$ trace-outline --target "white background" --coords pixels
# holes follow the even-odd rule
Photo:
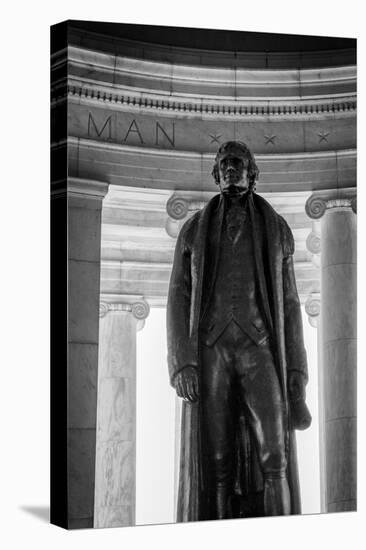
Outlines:
[[[345,549],[362,546],[365,539],[365,397],[360,390],[365,388],[364,353],[360,356],[358,385],[360,410],[358,463],[359,513],[199,523],[193,524],[66,532],[48,524],[45,511],[49,501],[49,187],[49,25],[68,18],[90,20],[172,25],[305,34],[359,37],[359,88],[361,103],[359,111],[359,138],[364,134],[364,51],[362,2],[355,0],[337,3],[329,0],[277,1],[268,3],[263,0],[230,2],[187,0],[183,2],[148,0],[104,2],[92,0],[63,0],[59,2],[6,2],[2,3],[1,54],[1,134],[2,140],[1,183],[1,280],[2,302],[0,410],[1,427],[0,476],[0,543],[3,548],[71,549],[156,548],[204,548],[287,548],[306,549],[325,546],[334,549]],[[365,274],[364,256],[361,249],[366,224],[363,212],[365,173],[362,158],[364,141],[360,141],[359,204],[359,221],[361,282]],[[365,292],[359,288],[359,319],[363,313]],[[365,324],[359,320],[360,346],[364,343]]]

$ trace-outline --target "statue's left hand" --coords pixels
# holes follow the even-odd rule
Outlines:
[[[305,398],[305,381],[304,377],[301,372],[297,371],[289,371],[288,376],[288,388],[289,396],[292,401],[297,401],[301,399],[304,400]]]

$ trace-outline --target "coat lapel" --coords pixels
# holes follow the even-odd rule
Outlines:
[[[286,387],[287,383],[286,378],[286,358],[284,334],[284,321],[283,316],[284,312],[283,295],[283,281],[282,270],[283,252],[281,240],[280,218],[267,201],[258,195],[253,195],[253,202],[261,214],[264,221],[264,237],[266,241],[266,251],[268,258],[268,263],[270,286],[272,319],[274,335],[276,343],[276,353],[283,393],[285,397],[287,392]]]
[[[208,228],[211,215],[213,211],[222,199],[222,195],[215,195],[203,209],[198,221],[196,237],[195,237],[192,248],[191,268],[192,288],[192,293],[190,319],[190,336],[193,337],[197,336],[201,309],[202,288],[205,259]]]
[[[271,334],[273,334],[273,323],[271,311],[269,305],[269,299],[262,255],[264,233],[263,235],[263,223],[262,218],[259,213],[254,204],[253,195],[251,192],[248,197],[248,202],[249,212],[252,228],[253,245],[256,273],[258,280],[259,291],[266,321]]]
[[[219,199],[216,204],[216,208],[211,210],[207,230],[211,234],[206,236],[206,247],[210,245],[210,239],[217,238],[219,243],[221,242],[223,222],[225,213],[225,203],[224,198],[221,194]],[[210,265],[210,271],[208,280],[206,279],[208,287],[207,292],[207,297],[204,304],[201,299],[199,321],[201,321],[210,302],[216,279],[217,271],[220,255],[220,246],[218,246],[214,255],[213,261]],[[212,219],[216,219],[217,227],[213,227],[211,223]],[[203,279],[202,281],[202,291],[203,289]],[[206,269],[204,265],[202,269]]]

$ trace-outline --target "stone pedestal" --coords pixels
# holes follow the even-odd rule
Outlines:
[[[321,219],[321,341],[320,364],[323,403],[320,404],[323,410],[321,431],[324,435],[324,465],[325,511],[330,512],[356,510],[356,277],[356,237],[355,192],[351,190],[346,193],[339,191],[312,195],[307,202],[306,209],[311,218]]]
[[[100,309],[98,396],[95,497],[95,512],[94,527],[107,527],[130,526],[135,524],[136,460],[136,331],[143,327],[144,321],[149,312],[149,305],[143,301],[134,302],[120,301],[116,303],[101,302]]]

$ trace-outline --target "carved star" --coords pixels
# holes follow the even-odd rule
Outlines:
[[[275,144],[275,140],[277,136],[275,135],[266,135],[264,136],[265,140],[265,145],[270,144],[274,145]]]
[[[320,136],[319,137],[319,143],[321,143],[323,141],[328,142],[328,141],[327,137],[329,136],[329,132],[326,132],[322,131],[316,135]]]
[[[221,135],[214,134],[214,135],[209,134],[209,138],[210,137],[212,138],[210,144],[214,143],[218,143],[218,144],[220,143],[219,139],[221,138]]]

